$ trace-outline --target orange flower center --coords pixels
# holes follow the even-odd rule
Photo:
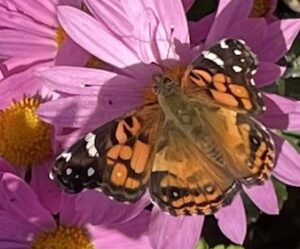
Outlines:
[[[271,7],[270,4],[270,0],[254,0],[253,6],[252,9],[250,16],[253,17],[265,17],[269,12]]]
[[[50,231],[40,234],[33,242],[30,247],[30,249],[95,249],[86,230],[75,227],[70,227],[59,225],[58,227]]]
[[[34,166],[47,159],[52,155],[51,140],[52,129],[49,124],[46,123],[41,120],[36,113],[36,111],[41,102],[41,98],[33,97],[29,98],[25,97],[20,101],[12,103],[8,108],[0,112],[0,156],[2,157],[14,165],[23,167]]]
[[[55,34],[55,40],[59,48],[62,45],[67,35],[63,28],[60,25],[57,29],[56,27]]]
[[[105,63],[96,57],[94,56],[90,56],[90,57],[87,63],[86,62],[86,67],[91,68],[95,68],[102,69],[104,67]]]

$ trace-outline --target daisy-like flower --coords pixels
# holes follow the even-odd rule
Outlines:
[[[58,209],[59,201],[58,195],[61,190],[49,179],[48,174],[57,146],[54,139],[54,130],[51,125],[40,119],[37,113],[37,108],[48,99],[57,97],[57,95],[49,92],[46,88],[42,86],[42,81],[33,74],[35,67],[31,67],[21,73],[17,73],[3,80],[0,85],[0,94],[1,98],[0,109],[0,170],[6,172],[11,172],[27,180],[37,194],[44,206],[54,212]],[[50,65],[43,63],[44,68]]]
[[[56,1],[46,0],[39,1],[31,0],[27,1],[17,0],[0,0],[0,54],[1,70],[4,77],[8,76],[15,72],[19,72],[33,65],[44,62],[52,62],[61,65],[84,65],[89,57],[88,53],[81,48],[69,38],[59,24],[57,17],[57,6],[63,4],[81,8],[81,0],[60,0]]]
[[[180,1],[167,1],[149,0],[135,1],[131,4],[126,1],[112,4],[93,0],[85,0],[87,6],[94,17],[90,16],[79,10],[69,7],[59,7],[59,19],[64,29],[71,38],[92,54],[115,67],[115,72],[74,67],[56,67],[39,73],[44,79],[48,87],[55,91],[68,94],[68,96],[42,105],[38,111],[43,119],[59,127],[83,128],[75,131],[65,145],[69,145],[83,133],[121,115],[125,112],[143,104],[151,85],[153,73],[159,70],[153,63],[171,68],[167,73],[180,81],[184,70],[193,57],[223,38],[236,38],[243,39],[257,55],[260,63],[255,78],[257,88],[271,83],[280,77],[283,69],[275,64],[289,49],[300,28],[300,22],[296,20],[279,20],[269,24],[263,19],[249,18],[253,2],[249,0],[221,0],[210,29],[199,27],[200,35],[206,30],[207,36],[198,40],[197,28],[189,31],[184,9]],[[155,248],[193,248],[198,240],[204,218],[203,216],[173,218],[154,208],[150,225],[150,237]],[[261,117],[262,122],[270,129],[299,129],[299,103],[276,95],[264,93],[264,97],[267,110]],[[236,243],[243,243],[247,228],[246,216],[241,196],[237,195],[230,206],[223,208],[215,214],[220,228],[226,236]],[[277,163],[273,175],[285,183],[300,187],[300,168],[298,164],[300,156],[289,143],[274,135],[277,152]],[[252,201],[263,211],[269,214],[277,214],[279,210],[277,200],[272,180],[267,180],[264,185],[243,189]],[[189,233],[174,237],[174,229],[188,229]],[[199,46],[191,46],[190,35],[194,44]]]
[[[48,248],[81,249],[114,249],[125,248],[146,249],[151,248],[147,234],[147,228],[150,215],[148,211],[144,211],[137,216],[136,210],[141,203],[132,205],[125,206],[116,204],[107,198],[103,198],[102,194],[95,191],[88,191],[76,197],[72,196],[63,195],[59,212],[54,216],[46,209],[41,205],[36,195],[29,186],[20,178],[12,174],[2,172],[0,175],[0,194],[1,198],[0,211],[0,247],[8,249],[44,249]]]

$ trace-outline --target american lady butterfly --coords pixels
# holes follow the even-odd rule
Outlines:
[[[98,188],[108,195],[121,202],[133,202],[138,200],[148,188],[152,198],[162,209],[173,215],[210,214],[229,204],[242,185],[249,186],[263,183],[268,178],[273,167],[275,155],[272,138],[264,126],[253,118],[264,110],[261,94],[255,89],[253,77],[257,66],[255,56],[242,40],[225,39],[203,52],[187,68],[180,82],[165,74],[153,75],[153,91],[157,99],[144,105],[137,109],[90,132],[58,157],[50,174],[69,192],[76,193],[85,188]]]

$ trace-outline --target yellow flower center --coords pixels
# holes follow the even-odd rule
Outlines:
[[[270,0],[254,0],[253,6],[252,9],[250,16],[253,17],[264,17],[268,14],[271,7],[270,4]]]
[[[92,243],[90,239],[86,230],[75,227],[69,227],[60,225],[53,230],[40,234],[34,241],[31,245],[29,249],[93,249],[95,248]]]
[[[86,67],[91,68],[95,68],[102,69],[104,67],[105,63],[97,58],[98,57],[93,56],[90,56],[90,57],[87,63],[86,62]]]
[[[55,36],[55,40],[59,48],[62,45],[67,35],[63,28],[60,25],[57,29],[56,27]]]
[[[185,71],[187,67],[188,66],[183,65],[182,66],[178,66],[170,69],[167,69],[164,73],[176,81],[177,81],[180,83]],[[145,103],[153,102],[157,101],[157,96],[153,93],[152,88],[153,81],[150,85],[151,86],[150,90],[148,87],[145,93]]]
[[[41,98],[33,97],[29,98],[25,97],[20,101],[12,103],[8,108],[0,112],[0,156],[2,157],[15,166],[27,167],[36,165],[52,156],[51,139],[52,130],[49,124],[46,123],[41,120],[36,113],[36,111],[41,102]]]

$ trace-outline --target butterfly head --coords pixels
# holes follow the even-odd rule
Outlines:
[[[177,82],[171,77],[167,75],[161,74],[157,74],[153,75],[153,82],[154,82],[152,90],[155,95],[170,96],[168,95],[172,94],[175,88],[178,87],[178,82]]]

